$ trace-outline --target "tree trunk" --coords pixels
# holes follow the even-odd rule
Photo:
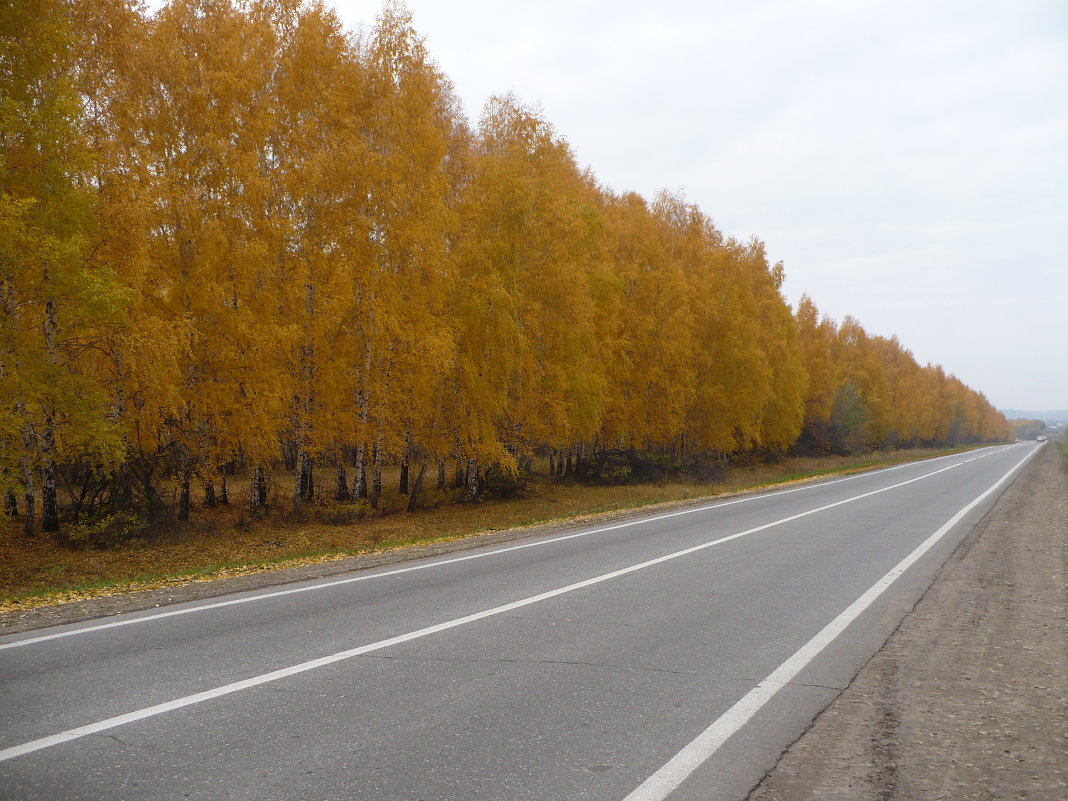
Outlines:
[[[3,483],[7,488],[4,492],[4,514],[10,518],[14,518],[18,516],[18,503],[17,498],[10,484],[10,468],[5,466],[0,469],[0,476],[2,476]],[[0,457],[5,463],[7,462],[8,450],[6,442],[0,441]],[[0,365],[0,376],[4,376],[4,369]],[[0,292],[2,292],[2,286],[0,286]]]
[[[347,476],[343,452],[341,452],[335,464],[337,482],[336,483],[335,500],[338,502],[347,502],[351,500],[351,496],[347,480]]]
[[[41,470],[42,492],[42,513],[41,517],[42,531],[54,534],[60,530],[58,513],[57,496],[57,469],[55,459],[55,447],[54,430],[51,413],[46,418],[41,437],[41,451],[42,465]]]
[[[35,486],[33,476],[33,472],[28,454],[24,454],[21,460],[22,478],[24,489],[24,535],[28,538],[34,537],[36,533],[35,509]]]
[[[573,471],[573,467],[572,452],[569,447],[566,458],[566,463],[564,475],[568,476],[572,475]]]
[[[454,488],[461,488],[465,486],[466,482],[466,475],[464,463],[458,459],[454,476]]]
[[[104,490],[106,481],[96,481],[96,471],[88,466],[85,471],[78,497],[72,504],[69,512],[72,523],[78,523],[83,510],[87,508],[93,508],[100,493]]]
[[[555,451],[550,448],[549,459],[549,476],[555,476],[556,467],[555,456]]]
[[[315,493],[313,464],[309,455],[306,451],[301,454],[300,464],[299,485],[299,491],[301,500],[307,502],[313,502]]]
[[[427,463],[422,463],[413,484],[407,507],[408,513],[416,511],[417,498],[421,490],[424,477],[428,467]]]
[[[371,508],[377,510],[379,507],[379,501],[381,496],[382,482],[382,423],[379,421],[376,434],[376,442],[374,447],[372,485],[369,498]]]
[[[400,495],[407,495],[409,491],[409,465],[410,443],[408,432],[405,432],[405,447],[400,467],[399,488]]]
[[[371,373],[373,348],[371,339],[366,334],[362,325],[357,335],[364,340],[364,359],[361,373],[357,359],[356,365],[358,372],[356,379],[356,406],[358,425],[358,442],[355,455],[355,473],[351,494],[354,499],[368,498],[367,463],[367,444],[369,412],[369,400],[366,384]],[[363,304],[363,287],[357,289],[358,306]],[[370,321],[374,319],[373,312],[371,312]]]
[[[473,502],[477,501],[479,488],[479,470],[477,462],[470,458],[467,462],[466,476],[467,494],[467,498],[469,502]]]
[[[259,463],[252,471],[250,478],[250,505],[252,514],[257,514],[267,508],[267,489],[263,466]]]
[[[189,521],[191,503],[190,492],[190,471],[186,469],[182,472],[177,518],[182,521]]]
[[[282,445],[283,458],[286,471],[292,471],[297,469],[299,462],[298,444],[294,442],[287,442]]]
[[[266,476],[266,468],[261,464],[257,469],[257,473],[256,477],[258,490],[263,508],[269,507],[268,486]]]
[[[55,534],[60,528],[58,514],[56,479],[57,472],[56,461],[55,434],[52,400],[46,402],[47,409],[41,434],[40,445],[42,489],[42,531]],[[44,335],[48,362],[54,368],[58,363],[58,323],[54,299],[49,296],[44,305]],[[44,272],[44,282],[48,283],[48,271],[47,266]]]
[[[293,487],[292,492],[292,505],[294,514],[300,513],[304,494],[304,482],[305,478],[303,470],[303,462],[301,449],[298,441],[295,453],[294,464],[293,469],[295,470]]]
[[[314,500],[314,481],[310,456],[304,448],[302,444],[298,444],[297,451],[297,463],[293,493],[293,513],[299,513],[304,503]]]
[[[367,473],[367,461],[366,444],[362,441],[357,445],[355,460],[355,474],[351,494],[354,499],[367,498],[368,494]]]
[[[377,510],[379,507],[379,501],[381,496],[382,484],[382,461],[380,456],[376,453],[373,465],[371,488],[369,494],[369,501],[371,508]]]
[[[213,508],[217,506],[217,501],[214,483],[211,479],[205,480],[204,491],[204,505],[208,508]]]
[[[161,518],[165,505],[162,498],[153,484],[155,468],[147,461],[140,473],[141,490],[145,499],[147,514],[150,521],[156,521]],[[130,501],[128,496],[127,503],[129,508]]]
[[[228,490],[228,484],[227,473],[225,469],[220,469],[220,495],[219,502],[223,505],[229,505]]]
[[[446,482],[446,463],[444,459],[438,461],[437,470],[437,479],[436,486],[437,490],[444,490]]]

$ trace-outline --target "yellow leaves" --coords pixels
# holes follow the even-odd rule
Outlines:
[[[0,119],[3,123],[0,156],[0,396],[4,404],[0,456],[5,471],[17,457],[27,469],[32,464],[47,472],[42,481],[46,493],[53,494],[56,459],[90,455],[102,463],[115,463],[121,456],[121,443],[114,422],[108,418],[101,355],[104,344],[113,336],[129,301],[129,293],[120,286],[113,271],[90,265],[97,230],[92,179],[93,162],[75,77],[76,54],[86,33],[73,26],[71,4],[50,0],[14,0],[0,8]],[[20,477],[32,494],[32,476],[24,471]]]
[[[1005,420],[980,393],[974,392],[936,366],[921,367],[895,337],[870,336],[856,320],[847,316],[839,327],[826,317],[822,319],[811,300],[803,296],[795,316],[804,367],[808,375],[805,409],[805,440],[808,447],[845,452],[858,448],[909,447],[925,444],[951,445],[1005,439]]]
[[[508,407],[511,419],[523,420],[521,434],[502,429],[501,438],[523,452],[545,442],[560,448],[578,439],[590,439],[596,434],[601,414],[603,380],[597,360],[598,350],[590,274],[596,263],[597,196],[595,188],[575,164],[569,151],[535,112],[507,97],[490,100],[481,124],[478,153],[461,216],[465,239],[460,251],[459,270],[477,279],[476,291],[489,292],[482,316],[490,325],[461,338],[463,358],[487,365],[499,376],[492,384],[497,400],[479,399],[482,409]]]
[[[783,265],[769,265],[763,243],[728,240],[700,208],[666,192],[652,202],[602,189],[543,115],[509,95],[491,98],[475,132],[461,116],[448,79],[434,65],[404,6],[389,4],[366,39],[350,38],[325,6],[293,0],[175,0],[147,18],[125,0],[77,0],[77,38],[65,23],[36,31],[41,47],[70,48],[70,70],[40,104],[17,104],[18,91],[0,95],[0,119],[18,128],[17,148],[6,149],[0,199],[0,289],[4,290],[3,389],[37,399],[32,412],[43,420],[45,399],[64,403],[63,453],[114,452],[120,430],[138,459],[172,458],[168,471],[208,475],[233,458],[268,467],[282,448],[331,461],[349,445],[391,460],[410,449],[421,459],[472,459],[510,466],[539,449],[581,446],[730,452],[790,447],[800,430],[849,425],[866,444],[982,436],[1005,427],[984,399],[933,368],[919,368],[897,341],[871,337],[850,317],[837,327],[804,298],[793,317],[782,297]],[[43,303],[58,297],[70,373],[59,389],[40,334]],[[26,165],[34,138],[60,144],[45,182]],[[0,439],[16,444],[25,417],[0,407]],[[17,0],[22,16],[35,2]]]
[[[825,317],[821,318],[815,305],[805,294],[799,302],[795,315],[798,345],[800,349],[802,365],[807,377],[807,387],[805,397],[805,414],[807,419],[824,427],[829,421],[838,384],[838,373],[832,350],[837,337],[837,328],[833,321]]]

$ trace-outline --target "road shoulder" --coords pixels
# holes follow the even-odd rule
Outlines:
[[[1068,608],[1068,482],[1056,449],[1047,445],[950,559],[925,595],[883,647],[750,794],[749,801],[800,801],[804,799],[1068,799]]]

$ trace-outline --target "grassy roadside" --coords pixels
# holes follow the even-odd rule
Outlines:
[[[264,521],[238,525],[223,510],[182,528],[164,532],[151,541],[135,541],[123,548],[108,550],[63,548],[44,538],[26,540],[13,523],[0,537],[0,613],[112,595],[337,560],[352,556],[453,540],[489,532],[601,515],[662,504],[692,501],[828,475],[858,472],[887,465],[954,453],[950,450],[893,451],[861,457],[794,458],[776,464],[733,468],[725,480],[712,484],[684,482],[614,487],[595,487],[551,481],[536,474],[527,497],[509,500],[491,500],[475,505],[446,505],[436,509],[388,515],[341,523]]]

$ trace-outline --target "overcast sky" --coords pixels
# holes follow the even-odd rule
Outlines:
[[[1004,409],[1068,409],[1068,3],[1063,0],[868,0],[681,0],[589,2],[585,0],[407,0],[417,29],[475,121],[489,95],[513,91],[525,102],[537,105],[604,185],[653,197],[661,188],[681,190],[729,236],[762,238],[772,260],[786,263],[785,295],[791,303],[807,292],[821,310],[837,320],[853,314],[871,334],[896,335],[921,363],[939,363]],[[383,4],[378,0],[341,0],[333,3],[349,28],[370,27]]]

